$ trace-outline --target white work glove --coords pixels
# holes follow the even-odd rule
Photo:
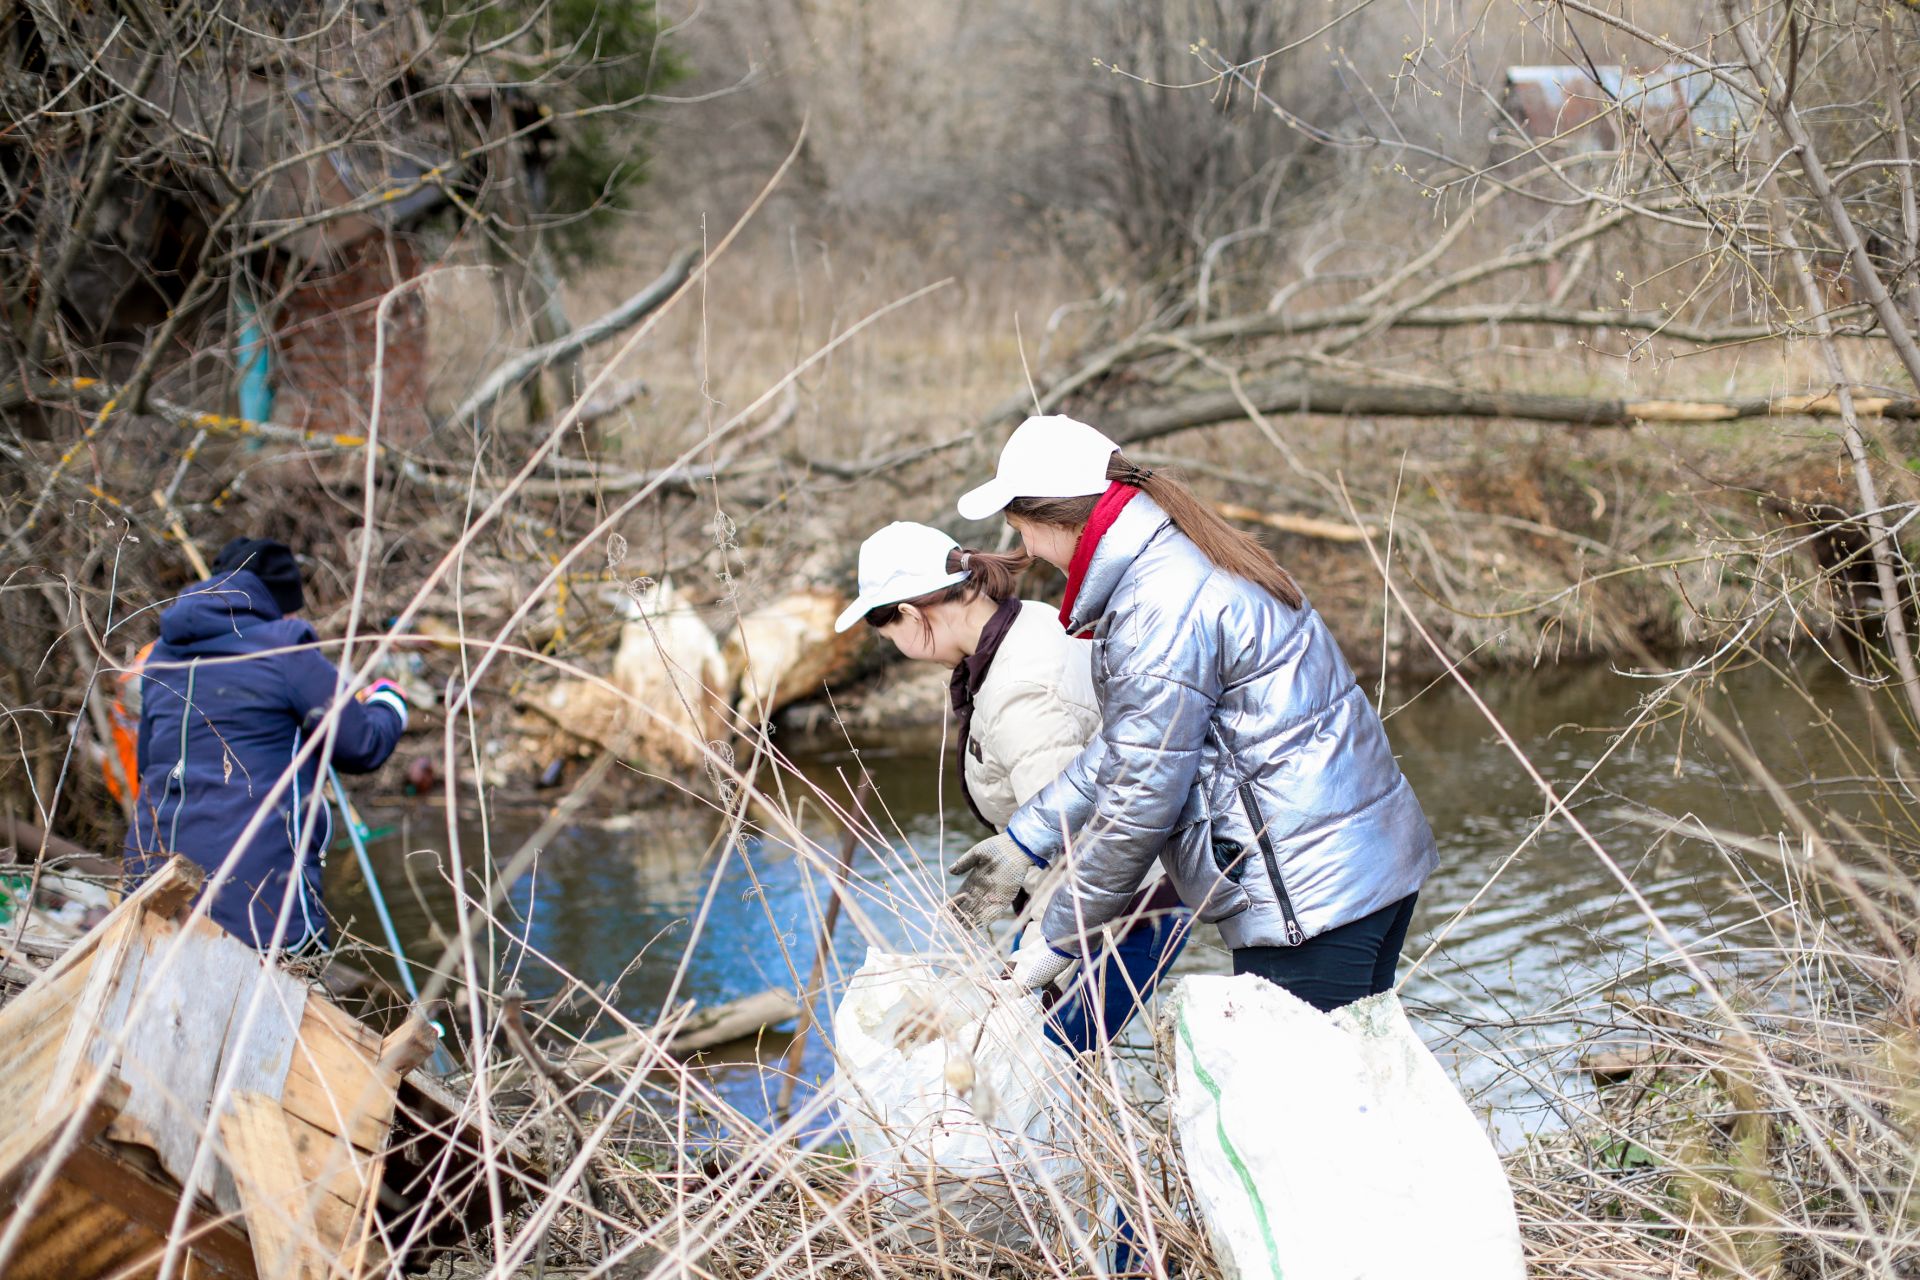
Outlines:
[[[976,928],[1007,911],[1021,887],[1033,862],[1011,836],[1001,833],[981,841],[959,857],[948,869],[950,874],[964,876],[965,880],[949,901],[950,910],[965,924]]]
[[[1025,990],[1036,992],[1047,987],[1078,962],[1078,957],[1061,954],[1038,936],[1031,936],[1014,952],[1012,980]]]

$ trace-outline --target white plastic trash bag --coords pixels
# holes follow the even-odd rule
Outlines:
[[[1198,976],[1181,982],[1168,1004],[1175,1046],[1174,1115],[1179,1144],[1210,1239],[1227,1280],[1449,1280],[1517,1280],[1525,1274],[1511,1188],[1491,1141],[1443,1069],[1412,1028],[1393,993],[1371,997],[1327,1015],[1260,977]]]
[[[1006,1245],[1022,1246],[1059,1218],[1052,1206],[1084,1199],[1084,1178],[1070,1152],[1069,1058],[1044,1035],[1038,1002],[1011,996],[1009,984],[987,984],[966,975],[960,963],[872,950],[851,982],[834,1015],[838,1102],[862,1175],[869,1180],[880,1212],[916,1244],[932,1243],[929,1191],[948,1216],[944,1232],[959,1230]]]

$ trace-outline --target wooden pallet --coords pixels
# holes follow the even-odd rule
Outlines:
[[[385,1040],[209,921],[181,919],[202,882],[198,868],[176,857],[0,1012],[0,1074],[10,1085],[0,1123],[0,1276],[21,1280],[158,1275],[169,1241],[174,1241],[175,1276],[315,1280],[362,1276],[384,1257],[371,1221],[399,1078],[431,1048],[417,1021]],[[182,1211],[182,1188],[191,1182],[197,1192]]]

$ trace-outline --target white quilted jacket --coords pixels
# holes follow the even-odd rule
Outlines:
[[[1101,724],[1091,677],[1091,643],[1070,638],[1059,624],[1056,608],[1034,601],[1021,601],[1021,611],[1001,643],[975,699],[964,768],[968,789],[983,816],[1002,830],[1014,810],[1052,781],[1095,735]]]

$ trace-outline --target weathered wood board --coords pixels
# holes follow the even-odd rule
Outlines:
[[[370,1226],[401,1073],[410,1065],[410,1037],[394,1037],[394,1047],[207,920],[175,920],[200,882],[191,865],[175,859],[0,1013],[0,1070],[10,1082],[10,1106],[0,1112],[0,1232],[19,1232],[0,1275],[66,1280],[157,1275],[168,1239],[176,1250],[176,1275],[311,1280],[344,1280],[366,1274],[382,1260]],[[187,1183],[195,1188],[181,1237],[173,1234]]]

